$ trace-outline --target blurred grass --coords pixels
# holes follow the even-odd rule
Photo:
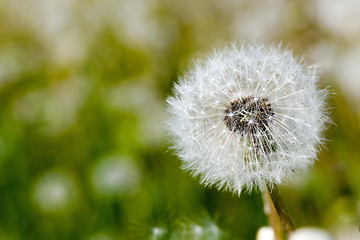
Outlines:
[[[225,1],[223,5],[213,1],[94,1],[58,1],[50,2],[35,0],[24,3],[2,0],[0,6],[0,239],[208,239],[209,235],[223,239],[253,239],[259,227],[267,224],[260,193],[244,194],[239,198],[228,193],[201,187],[198,182],[179,169],[180,163],[169,147],[164,121],[167,117],[165,99],[170,94],[173,83],[191,64],[191,59],[235,39],[242,41],[254,38],[248,28],[250,23],[264,41],[282,41],[297,53],[303,54],[321,41],[338,41],[340,46],[346,44],[325,31],[308,16],[302,1],[276,1],[272,6],[275,13],[278,6],[286,12],[276,20],[272,13],[266,10],[269,3],[260,4]],[[331,91],[336,93],[330,100],[332,118],[335,124],[328,129],[326,136],[329,140],[319,155],[320,159],[307,175],[281,189],[297,226],[314,225],[335,232],[342,227],[356,225],[360,219],[360,178],[358,172],[360,168],[360,122],[357,104],[336,82],[336,77],[329,73],[322,79],[325,86],[332,82]],[[115,156],[120,165],[127,159],[134,165],[124,173],[116,164],[108,174],[105,170],[102,181],[112,189],[119,188],[119,192],[95,190],[91,172],[110,156]],[[121,188],[130,177],[140,180],[126,182],[131,188]],[[262,26],[268,26],[278,30],[272,34]],[[270,15],[263,20],[262,13]]]

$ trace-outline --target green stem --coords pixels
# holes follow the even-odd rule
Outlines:
[[[279,190],[275,184],[271,187],[267,186],[267,189],[269,194],[271,198],[277,213],[280,219],[281,225],[282,225],[285,232],[286,232],[287,236],[291,235],[292,232],[295,231],[295,227],[292,221],[289,213],[286,207],[286,206],[282,200]]]
[[[277,240],[284,240],[282,225],[280,220],[279,215],[278,215],[273,202],[270,195],[269,191],[266,188],[266,191],[264,193],[264,197],[265,211],[268,216],[269,220],[270,223],[273,229],[275,238]]]

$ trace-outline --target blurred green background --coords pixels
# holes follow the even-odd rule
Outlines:
[[[258,229],[267,224],[260,193],[243,194],[239,197],[200,186],[197,181],[179,169],[180,161],[169,148],[169,141],[164,124],[168,116],[165,99],[170,94],[174,82],[190,67],[193,59],[235,40],[280,43],[293,50],[296,55],[305,55],[307,64],[320,64],[322,88],[328,86],[333,93],[329,100],[331,115],[334,123],[324,134],[329,139],[313,169],[280,188],[297,226],[315,226],[327,229],[339,239],[359,239],[360,203],[360,2],[356,0],[267,0],[249,1],[223,0],[26,0],[0,0],[0,240],[35,239],[77,239],[100,240],[123,239],[254,239]]]

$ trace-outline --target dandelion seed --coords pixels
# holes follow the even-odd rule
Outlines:
[[[215,186],[220,189],[226,189],[238,194],[244,189],[251,190],[256,187],[262,189],[268,185],[279,184],[284,180],[291,177],[296,171],[305,169],[312,165],[319,146],[322,142],[321,134],[327,122],[325,99],[328,91],[317,89],[318,78],[314,75],[314,70],[305,66],[294,57],[290,51],[283,51],[278,47],[267,48],[261,45],[243,45],[239,46],[234,45],[223,50],[217,50],[206,59],[195,63],[194,69],[189,71],[175,86],[174,97],[168,98],[169,110],[172,116],[168,123],[169,128],[174,138],[174,146],[183,161],[183,168],[200,177],[203,184],[207,186]]]

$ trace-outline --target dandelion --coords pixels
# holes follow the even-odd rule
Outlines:
[[[289,239],[290,240],[305,240],[303,239],[310,240],[335,240],[335,238],[327,231],[323,229],[314,227],[303,227],[305,228],[301,228],[294,232]]]
[[[183,239],[200,240],[211,240],[224,239],[225,235],[226,235],[217,225],[214,221],[209,218],[205,218],[197,222],[183,223],[181,229],[178,231],[173,233],[170,239],[173,240]]]
[[[194,67],[175,85],[174,96],[168,99],[169,110],[172,115],[167,124],[174,138],[174,147],[182,160],[184,169],[189,171],[195,176],[200,178],[202,184],[227,190],[239,195],[244,190],[250,191],[255,188],[268,191],[267,197],[273,204],[272,212],[278,212],[279,222],[271,220],[275,227],[280,222],[288,235],[295,229],[278,191],[277,185],[290,178],[297,172],[305,170],[313,164],[318,149],[323,141],[321,134],[329,120],[326,114],[326,104],[327,90],[320,90],[317,86],[316,67],[306,67],[301,58],[295,58],[291,51],[284,51],[279,47],[266,47],[262,45],[246,44],[240,46],[234,45],[223,50],[215,50],[213,54],[205,59],[196,62]],[[279,236],[282,232],[276,231],[275,235]]]
[[[78,190],[75,183],[71,177],[71,176],[65,173],[58,170],[53,170],[45,173],[35,182],[32,193],[32,198],[36,206],[42,211],[46,213],[59,213],[68,211],[72,209],[75,205],[77,201],[78,195]]]
[[[303,170],[311,166],[316,155],[318,147],[322,142],[321,133],[327,120],[325,109],[326,90],[318,90],[317,85],[318,78],[315,74],[315,68],[303,66],[302,62],[295,58],[290,51],[283,51],[278,47],[267,48],[261,45],[246,45],[238,46],[234,45],[223,50],[217,50],[205,60],[196,62],[194,69],[188,72],[175,87],[174,96],[168,99],[169,110],[172,116],[168,123],[169,129],[174,137],[175,147],[183,162],[183,168],[189,171],[195,176],[199,176],[202,184],[228,190],[238,194],[244,189],[251,190],[256,187],[262,190],[268,185],[279,184],[299,170]]]
[[[258,231],[256,236],[256,240],[274,240],[275,238],[274,231],[272,227],[261,227]]]
[[[140,170],[135,162],[130,158],[125,156],[117,155],[111,155],[103,158],[94,166],[91,172],[91,182],[94,190],[99,196],[106,197],[114,197],[134,191],[138,186],[140,182],[141,176]]]
[[[163,237],[166,233],[166,229],[159,227],[154,227],[153,229],[152,227],[151,234],[151,235],[149,239],[154,240],[162,239]]]

